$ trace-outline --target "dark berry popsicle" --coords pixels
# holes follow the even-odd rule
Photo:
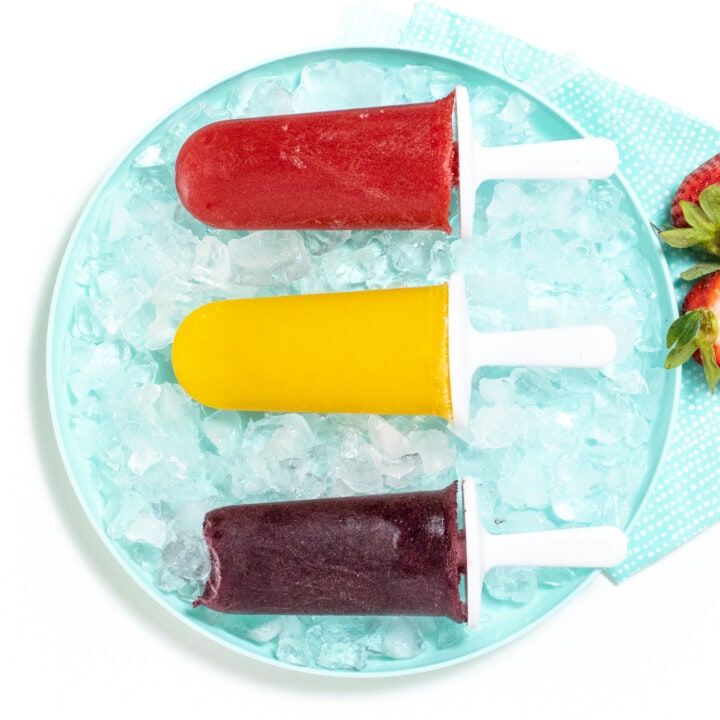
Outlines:
[[[224,507],[208,512],[203,526],[213,565],[204,593],[195,603],[223,612],[274,614],[399,614],[447,616],[457,621],[465,620],[465,609],[459,593],[459,578],[465,562],[464,540],[457,523],[457,482],[439,491],[284,502]]]
[[[483,575],[492,567],[506,565],[531,565],[601,567],[615,565],[626,556],[626,536],[616,527],[594,527],[492,536],[480,526],[473,479],[465,477],[462,484],[463,528],[458,525],[457,482],[441,490],[231,506],[211,510],[205,517],[204,532],[211,559],[211,573],[203,593],[194,603],[220,612],[254,614],[405,615],[444,616],[477,628]],[[464,599],[460,590],[461,575],[465,575]]]

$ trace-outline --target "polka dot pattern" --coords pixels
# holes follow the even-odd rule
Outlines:
[[[401,34],[401,45],[442,52],[467,60],[526,85],[574,119],[588,134],[610,137],[619,145],[622,173],[635,192],[648,217],[658,226],[669,223],[668,207],[675,188],[687,172],[720,150],[720,130],[689,116],[679,110],[581,67],[573,56],[556,56],[531,46],[484,23],[420,0]],[[671,551],[720,519],[720,456],[717,431],[720,419],[720,397],[710,396],[701,369],[692,362],[684,368],[681,399],[667,452],[659,475],[629,533],[629,555],[626,562],[607,573],[618,583]],[[671,251],[667,255],[673,278],[694,262],[690,256]],[[687,285],[679,280],[675,288],[680,298],[686,293]],[[362,33],[361,23],[355,23],[355,33]]]

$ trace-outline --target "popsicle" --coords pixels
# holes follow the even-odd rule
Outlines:
[[[617,565],[626,555],[626,538],[616,527],[592,527],[512,535],[489,535],[479,524],[473,479],[465,477],[462,484],[464,528],[459,527],[456,481],[442,490],[218,507],[206,514],[203,529],[211,560],[211,572],[202,595],[193,602],[220,612],[251,614],[410,615],[443,616],[478,627],[483,576],[490,568],[502,565],[529,565],[599,567]],[[465,575],[465,598],[461,596],[461,575]]]
[[[182,321],[174,338],[171,356],[175,375],[180,385],[197,401],[213,408],[259,411],[399,414],[440,416],[461,427],[468,422],[472,375],[478,366],[523,364],[529,366],[598,367],[612,362],[616,347],[614,334],[606,327],[597,325],[502,333],[479,333],[471,326],[462,275],[454,273],[447,284],[423,287],[216,301],[197,308]]]
[[[180,200],[193,216],[210,226],[226,229],[256,230],[261,229],[433,229],[451,233],[449,218],[452,187],[459,182],[460,237],[471,238],[476,189],[483,180],[506,178],[598,178],[610,176],[618,166],[617,147],[610,141],[599,137],[503,148],[481,148],[474,142],[467,89],[460,86],[446,97],[433,102],[219,121],[200,128],[185,141],[176,160],[176,186]],[[453,119],[458,133],[455,140]]]

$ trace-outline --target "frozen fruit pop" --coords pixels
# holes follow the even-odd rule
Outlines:
[[[214,408],[230,410],[439,415],[461,427],[468,422],[472,374],[478,366],[499,365],[595,367],[609,363],[615,355],[615,338],[610,330],[600,325],[502,333],[478,333],[470,324],[463,277],[454,273],[448,284],[423,287],[216,301],[197,308],[181,322],[172,345],[172,363],[178,383],[198,402]]]
[[[602,138],[573,140],[505,148],[480,148],[474,143],[467,90],[461,86],[443,99],[425,103],[228,120],[205,125],[187,139],[176,157],[176,186],[180,199],[191,214],[210,226],[226,229],[433,229],[451,232],[449,221],[452,185],[459,181],[460,236],[471,237],[476,187],[485,179],[520,178],[608,177],[617,168],[617,150],[612,142]],[[457,142],[452,127],[456,117]]]
[[[176,165],[176,184],[180,199],[192,215],[211,226],[229,229],[294,229],[431,228],[450,232],[449,218],[454,149],[452,125],[454,94],[436,102],[408,105],[220,121],[201,128],[188,139],[179,152]]]
[[[229,506],[210,511],[205,517],[203,529],[211,560],[211,572],[203,593],[194,603],[225,613],[262,614],[403,615],[444,616],[477,628],[483,575],[492,567],[503,565],[533,565],[599,567],[615,565],[625,557],[625,535],[613,526],[494,536],[485,532],[479,524],[473,479],[463,479],[463,529],[458,524],[457,482],[441,490]],[[460,579],[465,574],[465,599],[461,598]]]

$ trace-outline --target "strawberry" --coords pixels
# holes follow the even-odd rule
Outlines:
[[[682,314],[669,327],[667,335],[667,347],[671,348],[666,358],[665,365],[668,369],[678,367],[692,357],[703,366],[706,378],[712,393],[720,379],[720,335],[719,331],[720,311],[720,269],[703,277],[694,284],[686,296],[682,306]]]
[[[671,204],[671,219],[673,228],[659,233],[665,243],[676,248],[686,248],[693,247],[714,255],[720,256],[720,154],[717,154],[687,175],[678,188]]]
[[[677,228],[690,227],[684,215],[681,202],[688,202],[697,204],[700,193],[707,187],[712,184],[720,183],[720,153],[711,158],[687,175],[678,188],[672,202],[671,209],[671,218],[673,226]]]

